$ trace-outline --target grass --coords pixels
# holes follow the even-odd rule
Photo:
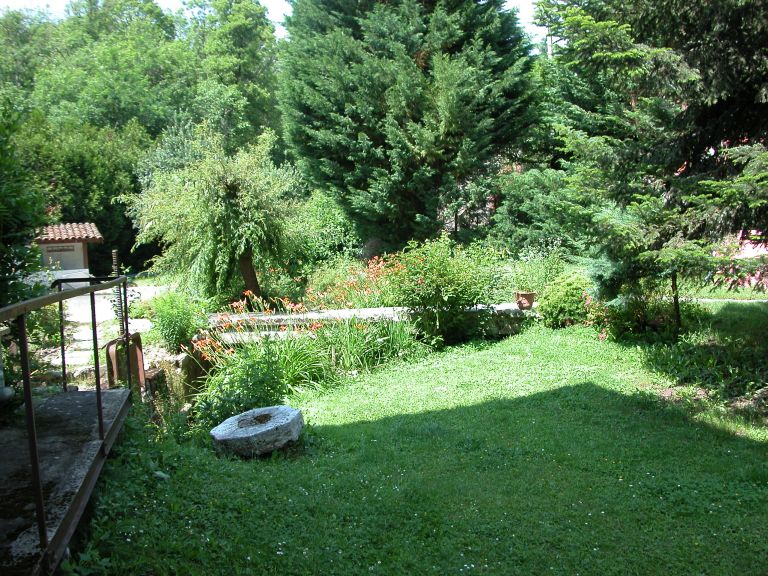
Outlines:
[[[116,574],[505,574],[764,574],[768,548],[768,431],[705,408],[695,413],[661,401],[655,391],[671,382],[643,368],[643,350],[596,340],[594,332],[576,327],[555,332],[537,325],[520,335],[492,345],[465,346],[348,381],[332,391],[310,393],[294,398],[292,404],[301,408],[309,425],[302,444],[286,453],[252,462],[217,458],[210,448],[155,438],[137,414],[105,470],[79,569]]]
[[[685,321],[686,331],[677,342],[646,346],[644,350],[646,364],[657,371],[667,374],[679,383],[702,387],[723,399],[754,392],[768,384],[768,343],[765,338],[765,327],[768,322],[768,303],[758,302],[712,302],[704,306],[708,313]]]
[[[742,288],[730,290],[725,287],[708,284],[703,284],[688,280],[683,280],[680,284],[680,293],[681,297],[702,299],[723,300],[768,300],[768,293],[747,288]]]

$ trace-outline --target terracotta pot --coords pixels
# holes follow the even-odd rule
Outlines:
[[[527,292],[517,291],[516,294],[516,303],[519,309],[524,310],[531,309],[535,300],[536,294],[535,292]]]

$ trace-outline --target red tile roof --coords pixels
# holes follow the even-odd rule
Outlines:
[[[57,224],[44,227],[36,241],[41,244],[50,243],[73,242],[81,242],[96,243],[103,242],[103,238],[95,224],[91,223],[68,223],[64,224]]]

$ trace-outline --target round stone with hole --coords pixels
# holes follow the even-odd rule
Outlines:
[[[304,425],[303,417],[301,411],[287,406],[274,406],[253,409],[227,419],[210,431],[217,451],[223,454],[232,454],[245,458],[250,458],[275,451],[297,440]]]

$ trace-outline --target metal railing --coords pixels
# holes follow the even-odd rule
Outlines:
[[[126,354],[128,387],[131,388],[131,372],[128,310],[127,276],[71,278],[56,280],[51,287],[58,290],[49,294],[4,307],[0,309],[0,323],[6,322],[16,324],[22,375],[26,422],[37,523],[41,553],[45,552],[50,544],[46,524],[45,503],[40,471],[40,463],[34,410],[32,399],[31,372],[29,358],[29,343],[27,331],[27,315],[46,306],[59,303],[59,311],[63,391],[68,392],[67,380],[64,326],[65,326],[64,301],[84,295],[89,295],[90,301],[95,379],[96,407],[98,418],[98,428],[99,438],[102,442],[101,451],[105,452],[104,443],[105,436],[101,386],[95,295],[96,292],[117,288],[119,292],[119,305],[121,309],[121,330]],[[88,283],[88,286],[63,290],[61,285],[70,283]]]

